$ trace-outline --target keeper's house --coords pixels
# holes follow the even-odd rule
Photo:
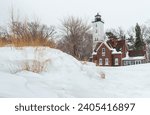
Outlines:
[[[148,56],[147,52],[146,43],[144,46],[142,50],[128,50],[128,47],[125,39],[121,39],[109,38],[109,40],[105,40],[104,37],[104,21],[101,20],[101,17],[98,13],[95,17],[95,21],[93,21],[93,46],[92,61],[98,65],[101,66],[120,66],[133,65],[137,64],[146,63],[148,62]]]

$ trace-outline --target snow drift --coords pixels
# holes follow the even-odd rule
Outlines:
[[[1,64],[0,71],[0,96],[3,97],[89,97],[89,95],[93,97],[94,97],[96,92],[95,93],[91,90],[88,90],[93,87],[95,86],[93,85],[101,79],[97,77],[99,76],[97,71],[91,70],[86,67],[74,58],[60,51],[55,49],[45,48],[26,48],[17,48],[3,47],[5,48],[0,48],[0,52],[2,52],[0,55],[0,66]],[[48,60],[48,63],[46,63],[46,69],[42,72],[38,74],[31,71],[27,71],[23,69],[22,68],[24,62],[31,62],[34,60],[41,61]]]
[[[43,47],[37,48],[28,47],[20,48],[4,47],[0,49],[0,53],[1,51],[0,58],[0,97],[64,97],[85,97],[83,98],[90,97],[126,97],[150,97],[150,72],[149,70],[150,64],[137,65],[133,66],[119,67],[97,67],[91,63],[83,64],[71,56],[58,50],[54,49],[46,48],[41,48]],[[37,73],[30,71],[28,71],[21,66],[26,62],[30,64],[35,60],[39,62],[43,62],[46,60],[45,66],[42,72]],[[107,77],[103,80],[100,75],[103,71]]]

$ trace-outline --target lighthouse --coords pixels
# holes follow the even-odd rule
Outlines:
[[[99,42],[103,42],[104,40],[104,23],[101,18],[101,14],[100,16],[98,12],[95,16],[95,20],[91,23],[93,23],[93,51],[94,49],[95,48],[97,43]]]

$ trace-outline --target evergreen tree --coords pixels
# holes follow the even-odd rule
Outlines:
[[[141,36],[141,29],[139,25],[138,26],[138,22],[135,27],[136,36],[135,45],[134,43],[134,48],[137,50],[141,50],[142,49],[144,44]]]
[[[106,36],[109,38],[113,38],[117,39],[117,36],[113,34],[115,33],[113,33],[109,31],[110,32],[106,32]]]

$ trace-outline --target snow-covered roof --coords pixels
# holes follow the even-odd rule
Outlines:
[[[97,52],[93,51],[92,55],[97,55]]]
[[[98,51],[100,47],[104,44],[105,44],[105,45],[109,50],[113,50],[113,49],[109,47],[109,45],[105,42],[107,41],[105,41],[101,43],[99,47],[98,47],[96,51]]]
[[[145,56],[138,56],[136,57],[127,57],[121,59],[123,60],[141,60],[145,59]]]
[[[116,49],[113,49],[112,54],[122,54],[122,52],[121,51],[117,52]]]
[[[130,42],[126,43],[130,46],[134,45]]]

